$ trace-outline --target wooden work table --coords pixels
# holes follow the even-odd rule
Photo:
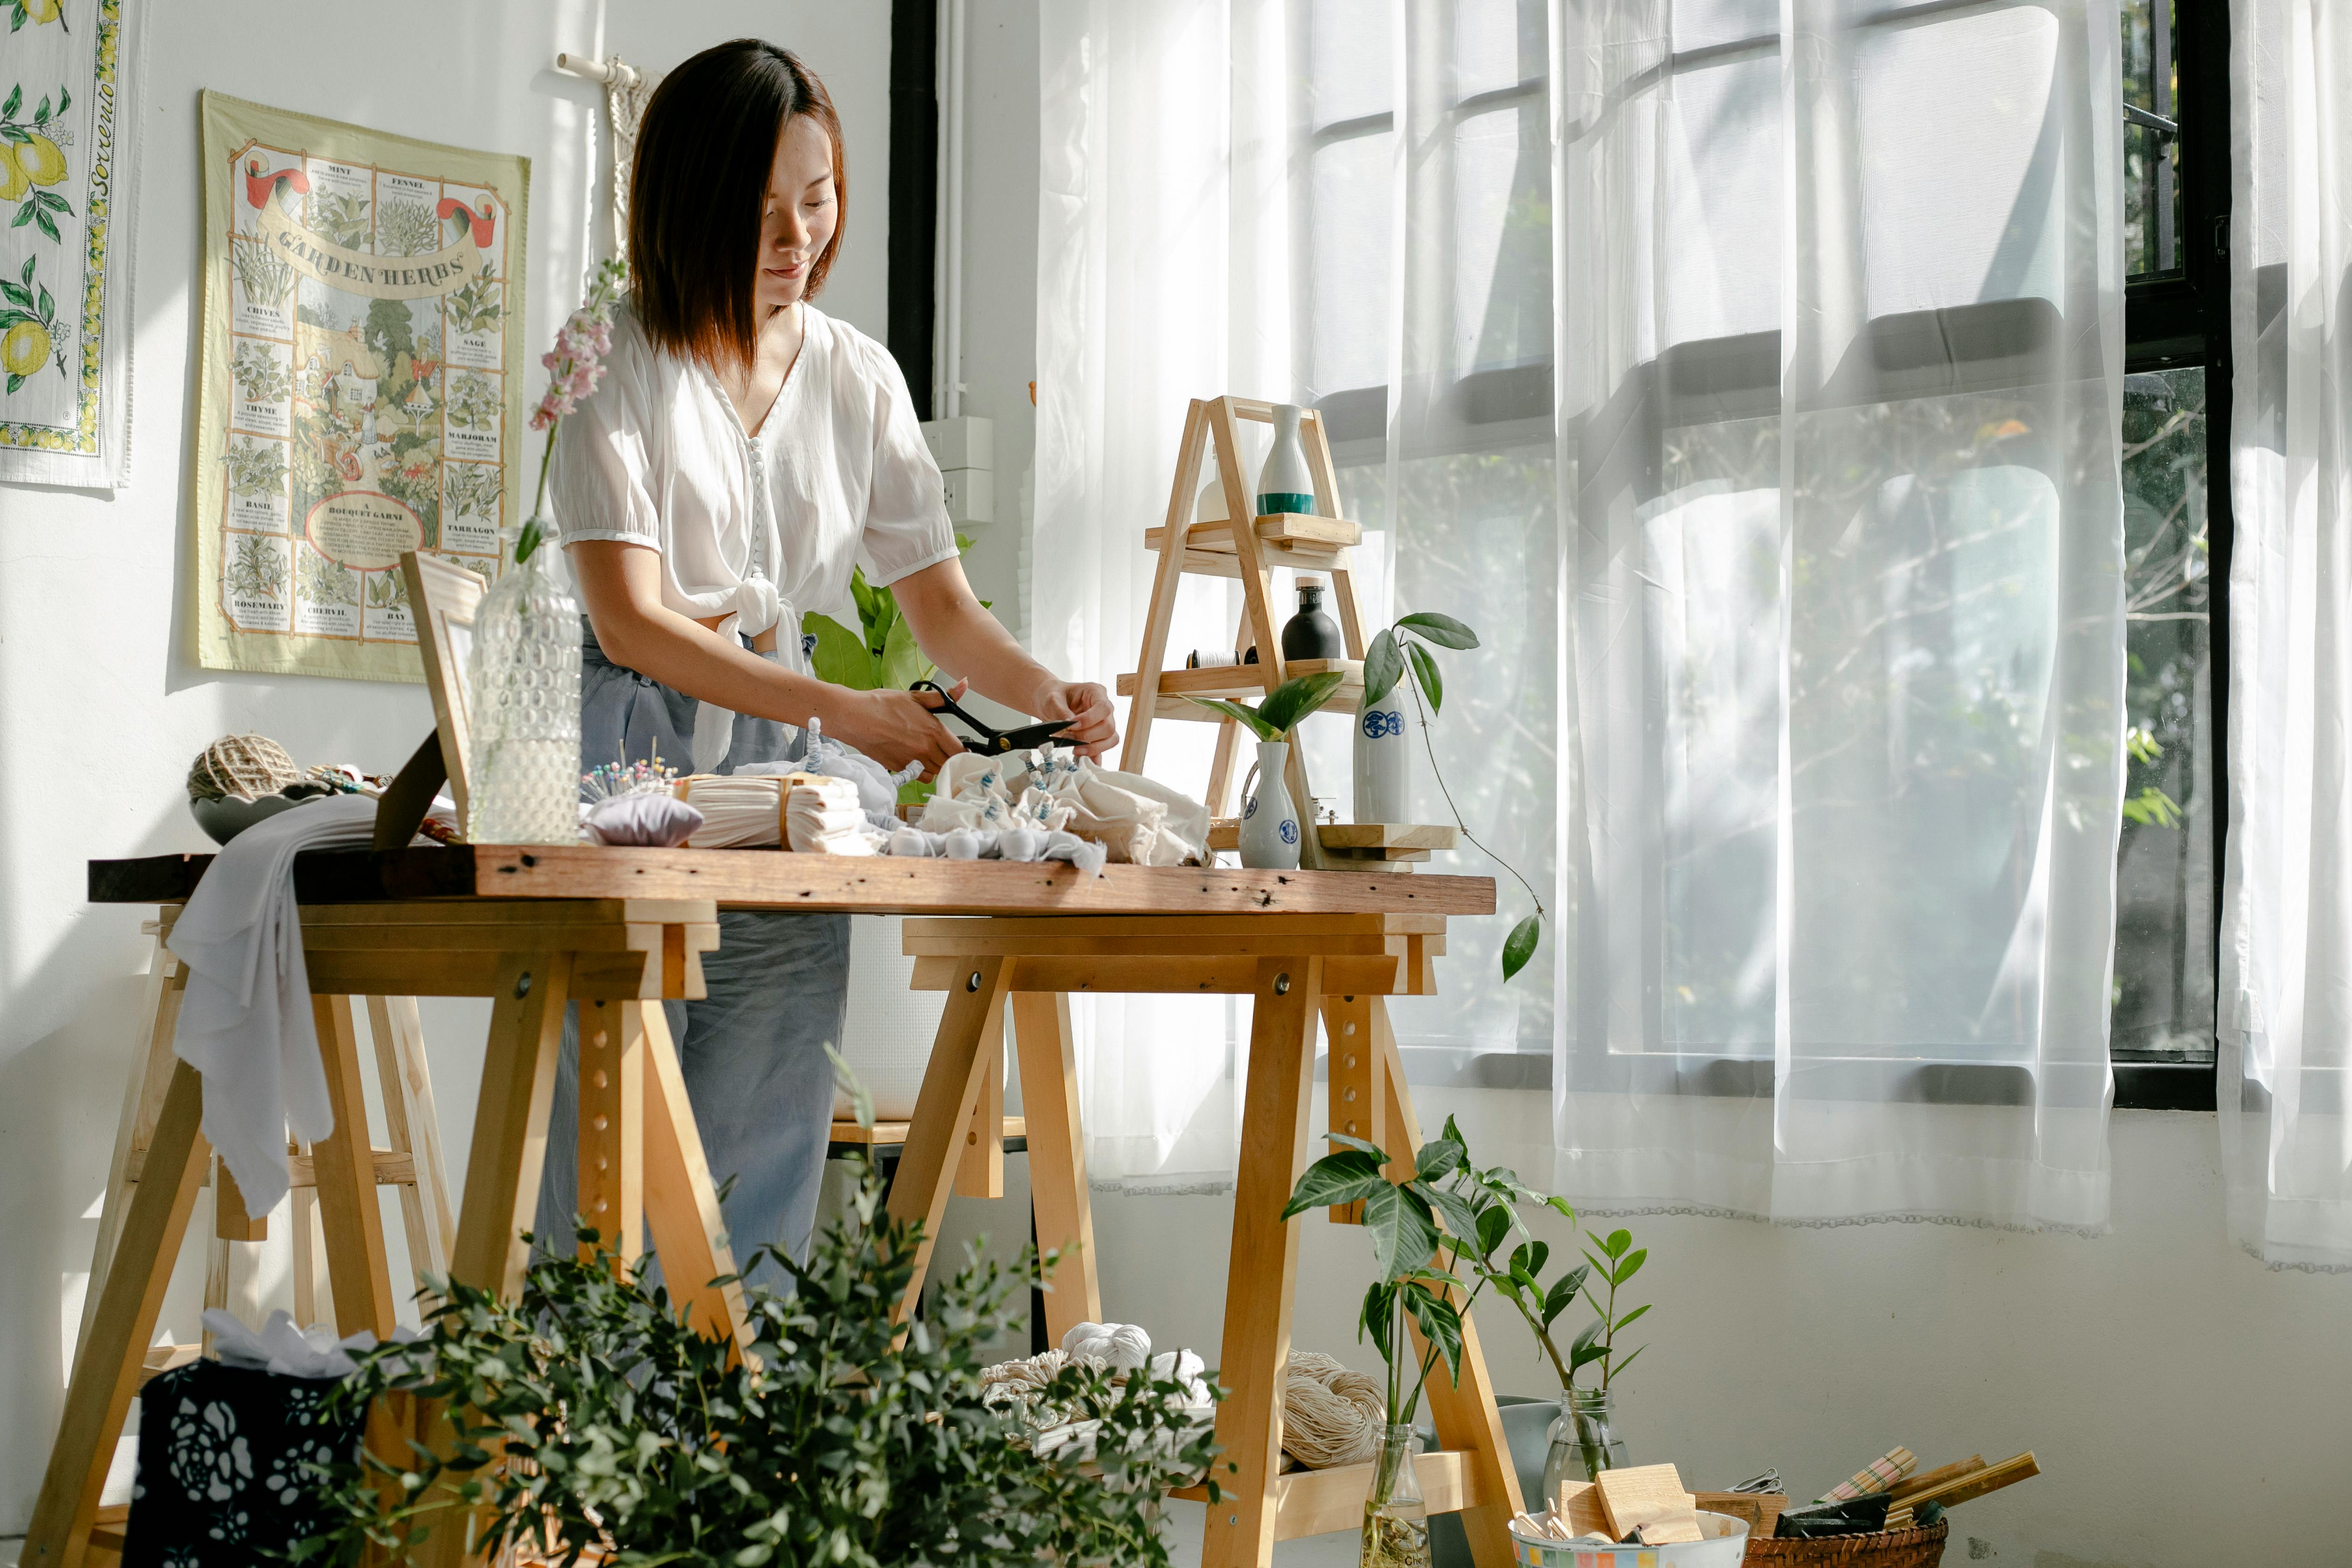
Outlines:
[[[517,1233],[533,1213],[565,1003],[582,1002],[583,1049],[614,1050],[615,1073],[582,1072],[582,1209],[615,1204],[632,1247],[640,1215],[671,1280],[707,1280],[733,1268],[659,999],[698,997],[719,908],[903,915],[916,987],[948,998],[888,1203],[936,1236],[951,1192],[1001,1192],[1000,1103],[1006,1004],[1012,1006],[1040,1249],[1069,1249],[1045,1305],[1051,1335],[1104,1313],[1094,1252],[1067,994],[1093,991],[1249,994],[1255,998],[1221,1366],[1218,1440],[1239,1471],[1208,1516],[1206,1564],[1266,1563],[1277,1538],[1357,1527],[1370,1467],[1280,1475],[1281,1413],[1299,1229],[1276,1218],[1309,1156],[1318,1020],[1329,1038],[1328,1126],[1408,1153],[1419,1142],[1384,998],[1432,992],[1448,916],[1493,913],[1489,879],[1114,866],[1090,878],[1066,865],[824,857],[785,852],[505,846],[311,852],[294,870],[330,1080],[359,1106],[351,997],[479,994],[494,1004],[449,1273],[464,1282],[514,1291],[526,1261]],[[64,1418],[22,1560],[30,1568],[81,1568],[108,1544],[92,1534],[100,1485],[126,1415],[202,1175],[201,1079],[181,1065],[158,1073],[152,1141],[76,1361]],[[1473,1325],[1466,1323],[1460,1385],[1429,1389],[1441,1448],[1419,1466],[1432,1511],[1459,1510],[1479,1563],[1510,1562],[1507,1522],[1521,1502]],[[392,1297],[361,1127],[354,1145],[314,1162],[340,1328],[390,1331]],[[212,858],[166,856],[89,863],[90,901],[163,905],[166,930]],[[713,1333],[740,1331],[740,1293],[706,1285],[686,1302]]]

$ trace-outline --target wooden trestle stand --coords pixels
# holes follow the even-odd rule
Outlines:
[[[658,1000],[701,994],[700,955],[716,947],[719,908],[904,914],[917,986],[949,995],[888,1205],[935,1236],[1000,1076],[1007,1002],[1021,1064],[1039,1245],[1072,1249],[1045,1301],[1051,1335],[1103,1314],[1091,1226],[1067,994],[1091,991],[1250,994],[1254,1012],[1221,1367],[1223,1500],[1208,1511],[1206,1564],[1266,1564],[1276,1539],[1359,1527],[1370,1467],[1280,1475],[1281,1409],[1300,1233],[1276,1217],[1309,1156],[1318,1018],[1330,1037],[1328,1125],[1409,1154],[1420,1140],[1384,1005],[1387,995],[1429,993],[1448,916],[1493,912],[1488,879],[1115,867],[1091,879],[1065,865],[849,858],[772,852],[466,846],[411,848],[394,811],[432,768],[423,753],[388,799],[381,847],[305,854],[295,864],[305,946],[339,1128],[314,1156],[339,1329],[391,1331],[394,1310],[346,999],[355,996],[488,996],[494,1004],[448,1274],[459,1282],[514,1292],[526,1262],[519,1234],[533,1215],[565,1003],[583,1004],[580,1126],[581,1205],[631,1239],[640,1212],[673,1288],[732,1273],[718,1204]],[[75,1363],[64,1415],[21,1561],[28,1568],[72,1568],[109,1560],[118,1540],[97,1531],[97,1504],[207,1163],[199,1075],[174,1062]],[[1474,1327],[1465,1321],[1461,1382],[1430,1384],[1439,1449],[1418,1461],[1430,1510],[1461,1511],[1477,1562],[1498,1568],[1512,1558],[1507,1523],[1521,1501]],[[194,889],[208,856],[91,862],[91,900],[180,905]],[[692,1320],[716,1336],[741,1334],[742,1300],[731,1284],[687,1292]],[[464,1532],[438,1530],[436,1562],[457,1563]]]

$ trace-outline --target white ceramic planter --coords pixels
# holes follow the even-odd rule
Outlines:
[[[1391,690],[1378,704],[1360,707],[1353,739],[1353,819],[1358,825],[1410,822],[1410,751],[1403,713],[1397,695],[1402,687]]]

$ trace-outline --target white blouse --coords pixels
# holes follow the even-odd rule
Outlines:
[[[753,636],[778,627],[781,663],[807,674],[801,615],[813,611],[857,626],[850,591],[853,567],[863,564],[868,584],[881,587],[958,554],[940,471],[925,443],[901,373],[884,347],[805,303],[803,344],[758,434],[749,436],[717,378],[701,362],[655,350],[630,305],[616,311],[603,382],[557,428],[549,486],[561,542],[616,539],[661,552],[663,605],[695,619],[726,616],[719,634]]]

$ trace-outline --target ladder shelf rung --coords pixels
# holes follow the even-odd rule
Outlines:
[[[1267,690],[1264,671],[1270,667],[1254,664],[1198,668],[1167,668],[1160,673],[1158,690],[1162,697],[1203,696],[1255,700]],[[1362,690],[1362,667],[1360,661],[1294,660],[1286,667],[1291,678],[1338,668],[1345,677],[1338,692],[1325,703],[1325,710],[1350,707]],[[1128,673],[1118,676],[1117,691],[1119,696],[1134,696],[1138,687],[1138,674]]]

